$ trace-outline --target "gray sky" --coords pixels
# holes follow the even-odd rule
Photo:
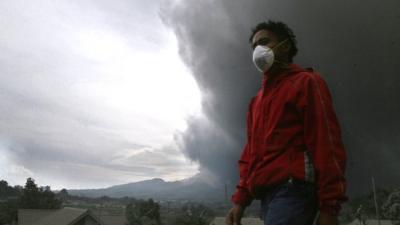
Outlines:
[[[189,70],[179,58],[177,41],[173,31],[164,25],[158,15],[160,1],[90,1],[55,1],[51,0],[29,1],[17,1],[0,1],[0,105],[0,179],[4,179],[13,184],[24,184],[27,177],[32,176],[41,185],[50,185],[54,188],[92,188],[137,181],[157,177],[167,180],[174,180],[189,177],[198,172],[198,164],[185,158],[174,141],[174,133],[186,130],[186,117],[201,115],[199,89]]]
[[[371,176],[375,176],[378,185],[389,187],[400,185],[399,121],[400,73],[398,65],[400,45],[400,8],[397,0],[389,0],[382,2],[349,0],[341,2],[312,0],[307,2],[291,0],[281,1],[240,0],[114,1],[42,1],[33,3],[20,1],[1,1],[0,21],[2,28],[0,39],[0,101],[2,105],[0,121],[0,162],[6,169],[0,172],[1,177],[20,183],[29,175],[43,183],[58,187],[98,187],[157,177],[173,180],[190,176],[199,171],[217,176],[217,180],[227,182],[232,189],[238,180],[237,161],[244,145],[245,129],[245,115],[249,100],[260,86],[260,76],[252,63],[248,38],[252,27],[261,21],[269,19],[280,20],[288,24],[297,34],[299,53],[294,61],[304,67],[312,67],[321,73],[329,85],[343,132],[343,137],[348,154],[347,176],[351,193],[369,188]]]

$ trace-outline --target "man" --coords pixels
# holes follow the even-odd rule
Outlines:
[[[226,225],[239,225],[246,207],[255,199],[261,199],[261,215],[266,225],[311,225],[315,221],[320,225],[338,225],[337,218],[341,203],[347,200],[345,193],[346,187],[346,181],[344,176],[346,160],[346,154],[341,138],[341,129],[333,107],[331,95],[326,83],[319,74],[310,68],[304,69],[291,61],[297,52],[295,35],[283,22],[267,21],[259,24],[254,28],[250,38],[250,42],[253,49],[253,61],[256,67],[262,74],[262,86],[255,96],[251,99],[247,114],[247,139],[239,161],[240,180],[236,190],[231,199],[234,205],[226,216]]]

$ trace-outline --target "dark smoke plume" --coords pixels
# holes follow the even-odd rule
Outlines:
[[[299,53],[294,62],[304,67],[312,67],[321,73],[328,84],[334,99],[335,108],[341,124],[344,142],[348,153],[347,176],[350,194],[370,189],[370,177],[374,176],[379,186],[389,188],[400,185],[400,91],[400,70],[398,65],[400,47],[400,4],[398,0],[374,1],[369,0],[363,1],[298,1],[294,0],[278,1],[233,0],[207,1],[186,0],[173,4],[165,4],[160,12],[164,22],[172,28],[177,35],[181,57],[191,69],[203,93],[203,107],[205,118],[193,118],[186,133],[177,136],[186,155],[200,163],[202,169],[213,172],[222,182],[230,182],[231,188],[238,180],[237,162],[245,140],[245,115],[250,98],[254,95],[261,84],[261,77],[257,72],[251,61],[251,51],[248,41],[250,31],[258,22],[270,19],[286,22],[294,31],[298,40]]]

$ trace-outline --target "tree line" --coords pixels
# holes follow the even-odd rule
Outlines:
[[[147,200],[138,199],[127,197],[120,199],[115,199],[105,196],[96,199],[69,195],[65,188],[56,194],[52,192],[49,186],[39,187],[32,178],[28,178],[24,186],[11,186],[4,180],[0,180],[0,225],[10,224],[17,219],[18,209],[60,209],[67,200],[82,200],[85,202],[104,202],[116,200],[125,206],[125,216],[127,221],[127,225],[209,225],[215,216],[214,211],[204,205],[194,202],[188,202],[176,208],[163,208],[151,198]]]
[[[182,206],[174,209],[168,210],[162,213],[160,211],[160,205],[156,202],[154,202],[151,198],[147,200],[137,200],[133,201],[127,205],[126,210],[126,216],[128,223],[127,225],[209,225],[215,217],[215,213],[209,208],[201,204],[193,202],[188,202]]]
[[[38,187],[33,178],[28,178],[24,187],[18,186],[18,185],[13,187],[8,185],[7,181],[1,180],[0,183],[0,225],[5,224],[9,224],[17,218],[17,213],[18,209],[57,209],[61,208],[62,200],[58,198],[51,190],[49,186]]]

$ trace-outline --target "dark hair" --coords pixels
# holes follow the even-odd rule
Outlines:
[[[292,62],[293,57],[297,54],[298,50],[296,44],[297,44],[296,37],[293,32],[285,23],[269,20],[267,21],[269,22],[262,22],[256,25],[257,26],[252,29],[251,37],[250,35],[249,42],[251,43],[254,36],[258,31],[263,30],[267,30],[273,32],[277,37],[279,41],[284,41],[282,40],[288,39],[288,41],[291,45],[291,47],[289,53],[289,62]]]

